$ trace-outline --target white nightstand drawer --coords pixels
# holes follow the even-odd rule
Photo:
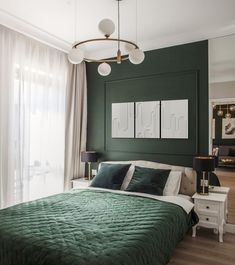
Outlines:
[[[204,211],[217,214],[219,213],[220,205],[218,202],[215,202],[203,200],[198,200],[198,202],[196,206],[197,210],[200,212],[206,212]]]
[[[206,224],[212,224],[217,225],[218,223],[218,217],[214,216],[206,215],[199,214],[199,218],[200,222],[202,222]]]

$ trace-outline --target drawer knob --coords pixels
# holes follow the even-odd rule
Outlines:
[[[210,209],[210,207],[208,206],[206,206],[206,209]]]
[[[209,218],[206,218],[206,221],[209,221]]]

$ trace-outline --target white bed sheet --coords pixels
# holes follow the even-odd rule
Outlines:
[[[176,195],[180,197],[181,197],[189,201],[193,202],[192,197],[188,195],[180,194]]]
[[[189,214],[193,208],[194,206],[194,205],[191,201],[190,202],[191,198],[190,196],[185,197],[180,194],[176,196],[160,196],[143,193],[136,192],[132,192],[117,190],[106,189],[100,188],[90,187],[86,187],[88,188],[77,188],[75,189],[83,190],[85,189],[103,191],[113,193],[121,194],[126,195],[132,195],[142,197],[149,198],[162,201],[169,202],[177,205],[183,208],[186,213]]]

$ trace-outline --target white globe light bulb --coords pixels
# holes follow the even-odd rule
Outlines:
[[[140,64],[144,61],[145,57],[145,55],[143,51],[139,49],[136,49],[132,50],[129,54],[129,59],[131,63],[136,64]]]
[[[225,116],[225,118],[230,119],[231,118],[231,114],[230,113],[226,113]]]
[[[134,47],[136,46],[131,45],[133,44],[126,43],[124,47],[126,52],[129,53],[136,48]]]
[[[73,64],[80,64],[84,59],[84,53],[81,49],[73,48],[72,48],[69,53],[68,56],[68,60]]]
[[[234,112],[235,110],[235,105],[231,105],[229,109],[230,109],[230,111]]]
[[[108,19],[104,19],[102,20],[101,20],[98,26],[98,27],[100,31],[104,36],[108,37],[112,34],[114,33],[115,29],[115,25],[112,20]]]
[[[101,63],[98,67],[98,73],[102,76],[108,76],[111,72],[111,66],[107,63]]]

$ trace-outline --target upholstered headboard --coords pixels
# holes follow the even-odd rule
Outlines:
[[[170,169],[176,171],[181,171],[182,173],[182,177],[180,189],[179,193],[182,194],[192,196],[196,191],[196,172],[191,168],[186,167],[163,164],[155,162],[146,161],[140,160],[136,160],[138,161],[111,161],[101,162],[104,163],[120,163],[124,164],[125,163],[129,163],[133,165],[151,168],[166,169]]]

